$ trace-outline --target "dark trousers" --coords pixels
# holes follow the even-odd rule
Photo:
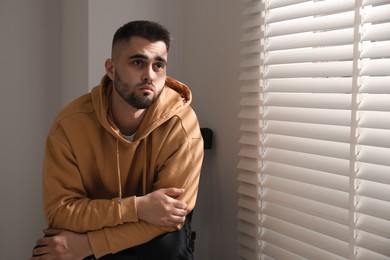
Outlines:
[[[191,214],[187,215],[186,221],[182,229],[177,231],[168,233],[161,235],[146,243],[141,245],[126,249],[115,254],[109,254],[99,259],[106,260],[193,260],[194,239],[195,239],[194,235],[191,230]],[[89,257],[84,260],[95,259],[94,257]]]

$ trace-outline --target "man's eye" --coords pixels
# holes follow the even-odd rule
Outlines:
[[[139,66],[143,64],[143,61],[141,60],[133,60],[132,63],[137,66]]]
[[[156,63],[155,65],[156,69],[161,70],[165,68],[165,64],[163,63]]]

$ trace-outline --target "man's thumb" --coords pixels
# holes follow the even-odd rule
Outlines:
[[[60,233],[61,231],[61,230],[53,228],[47,228],[49,229],[44,229],[43,231],[46,237],[47,235],[48,237],[56,235]]]

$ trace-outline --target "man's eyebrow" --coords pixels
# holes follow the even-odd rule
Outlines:
[[[158,61],[162,62],[166,64],[167,64],[167,63],[166,59],[160,56],[157,56],[155,59]]]
[[[130,55],[129,59],[140,59],[147,60],[150,58],[146,55],[142,54],[135,54],[131,56]],[[160,56],[156,56],[155,59],[156,60],[160,62],[164,62],[163,63],[167,64],[167,63],[166,59]]]
[[[148,56],[141,54],[135,54],[131,56],[130,55],[129,59],[146,59],[147,61],[148,57]]]

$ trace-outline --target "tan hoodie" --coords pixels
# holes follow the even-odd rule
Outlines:
[[[195,204],[203,155],[203,143],[196,115],[190,106],[191,93],[187,86],[167,76],[166,84],[157,102],[148,109],[131,143],[122,137],[118,130],[111,122],[108,111],[108,102],[112,89],[112,81],[105,75],[99,86],[71,103],[60,112],[54,122],[47,138],[43,170],[43,205],[48,226],[82,233],[87,232],[92,249],[97,258],[110,253],[114,253],[146,242],[163,233],[176,230],[173,228],[157,226],[138,219],[135,203],[135,196],[141,196],[161,188],[173,187],[184,188],[185,192],[179,199],[187,203],[189,211],[193,209]]]

